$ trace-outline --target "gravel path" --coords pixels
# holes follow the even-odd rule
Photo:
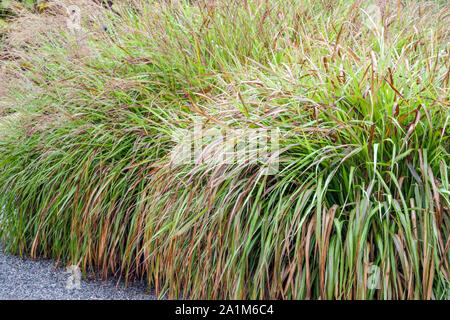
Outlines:
[[[0,246],[0,300],[23,299],[32,300],[41,299],[56,300],[60,299],[67,300],[91,299],[137,300],[152,300],[156,298],[153,295],[146,293],[146,289],[144,284],[129,286],[125,291],[123,281],[117,285],[117,281],[111,280],[105,281],[101,280],[95,281],[94,280],[86,281],[82,279],[79,284],[79,288],[67,289],[68,279],[71,275],[65,268],[61,267],[55,268],[55,261],[49,260],[32,260],[28,258],[22,259],[19,257],[8,255]],[[69,284],[74,284],[74,282],[69,282]]]

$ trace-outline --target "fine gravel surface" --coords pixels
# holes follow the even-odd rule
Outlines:
[[[51,260],[33,260],[29,258],[22,258],[10,255],[4,251],[0,243],[0,300],[38,300],[42,299],[51,300],[142,300],[154,300],[156,296],[146,292],[146,287],[143,283],[128,285],[126,289],[123,281],[119,282],[117,280],[93,280],[85,281],[82,276],[80,282],[71,281],[70,277],[75,275],[63,267],[56,267],[56,262]]]

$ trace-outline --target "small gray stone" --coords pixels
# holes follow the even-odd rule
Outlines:
[[[55,267],[56,262],[51,260],[34,260],[27,258],[23,259],[19,257],[6,254],[0,245],[0,300],[81,300],[95,299],[104,300],[151,300],[156,299],[154,295],[146,292],[146,285],[143,283],[136,283],[132,286],[128,285],[126,289],[123,280],[118,283],[117,279],[108,279],[108,281],[86,281],[81,278],[80,289],[67,289],[66,286],[67,281],[71,274],[63,267]]]

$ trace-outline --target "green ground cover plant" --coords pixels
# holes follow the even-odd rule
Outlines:
[[[9,23],[5,47],[10,58],[2,61],[2,114],[0,134],[0,205],[3,209],[0,234],[9,252],[59,259],[62,263],[79,265],[86,275],[94,269],[106,276],[113,274],[132,280],[143,277],[160,296],[221,299],[449,299],[450,220],[449,147],[449,8],[442,3],[409,1],[218,1],[131,1],[115,4],[115,11],[78,0],[82,15],[80,31],[67,29],[65,11],[53,3],[43,14],[26,13]],[[172,161],[176,131],[189,130],[200,120],[205,128],[276,129],[280,132],[279,170],[273,175],[263,175],[264,166],[259,161],[239,161],[233,164],[207,162],[177,164]],[[32,38],[20,37],[24,25],[38,29]]]

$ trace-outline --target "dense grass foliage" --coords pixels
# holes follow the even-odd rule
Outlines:
[[[443,299],[449,297],[450,196],[449,171],[449,10],[436,2],[378,2],[380,16],[371,14],[367,1],[249,1],[184,2],[132,1],[113,12],[101,10],[102,19],[83,9],[83,30],[73,35],[64,24],[40,35],[39,41],[22,47],[11,42],[9,50],[21,58],[5,63],[8,73],[17,77],[6,86],[7,92],[2,98],[10,116],[3,118],[0,136],[0,206],[4,207],[0,233],[9,252],[49,257],[80,266],[88,273],[93,266],[105,275],[112,273],[131,279],[143,277],[163,296],[201,298],[360,299]],[[278,128],[280,132],[280,170],[274,175],[263,175],[264,166],[255,161],[241,161],[232,165],[205,161],[189,164],[172,163],[170,155],[175,145],[172,137],[181,130],[189,130],[200,120],[206,128]],[[370,285],[379,269],[381,277],[376,289]]]

